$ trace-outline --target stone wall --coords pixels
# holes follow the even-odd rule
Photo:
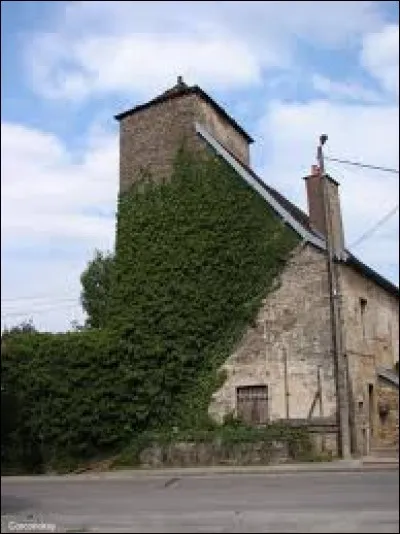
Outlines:
[[[241,386],[264,385],[268,387],[269,420],[321,417],[336,418],[336,394],[330,324],[328,284],[326,270],[326,256],[310,245],[299,245],[287,265],[276,287],[266,298],[253,326],[249,327],[233,354],[229,357],[222,367],[227,375],[226,381],[214,395],[208,412],[215,419],[220,421],[227,415],[236,412],[236,387]],[[310,413],[318,388],[318,373],[319,371],[322,393],[322,403],[316,402],[314,412]]]
[[[197,103],[197,114],[198,120],[215,138],[238,158],[242,162],[249,167],[250,163],[249,144],[242,134],[231,125],[226,118],[221,115],[216,113],[212,106],[208,103],[198,98]]]
[[[297,442],[289,439],[281,438],[272,440],[259,438],[254,441],[224,441],[219,437],[204,441],[178,441],[166,444],[154,443],[142,450],[139,456],[139,464],[144,467],[227,465],[269,465],[299,461],[306,461],[331,458],[337,456],[337,428],[335,423],[316,419],[312,424],[304,420],[282,421],[289,428],[306,430],[307,439]]]
[[[348,266],[342,265],[340,271],[343,300],[342,310],[345,329],[345,351],[350,355],[356,355],[372,359],[375,365],[393,369],[395,363],[399,358],[399,298],[392,295],[372,281]]]
[[[380,448],[393,448],[398,450],[399,442],[399,390],[395,386],[388,384],[380,378],[377,385],[378,420],[377,424],[376,441]]]
[[[377,367],[392,369],[399,356],[399,305],[398,298],[392,295],[372,281],[348,266],[342,265],[340,269],[340,274],[342,294],[342,308],[344,331],[344,350],[347,356],[349,376],[350,400],[350,408],[353,421],[353,451],[360,454],[368,454],[375,447],[380,447],[380,435],[377,431],[379,423],[378,404],[378,392]]]
[[[220,421],[227,415],[236,412],[236,388],[240,386],[264,385],[268,387],[269,420],[322,417],[336,418],[336,388],[334,359],[332,347],[328,284],[325,255],[310,245],[298,248],[283,272],[280,283],[266,298],[253,325],[248,328],[236,349],[223,366],[227,374],[227,380],[214,395],[209,410],[213,417]],[[353,429],[352,435],[354,450],[363,453],[386,439],[378,428],[379,420],[376,370],[378,366],[392,368],[399,357],[398,351],[399,335],[398,299],[350,267],[341,265],[340,274],[342,293],[342,316],[344,335],[344,350],[347,356],[349,372],[350,406]],[[194,123],[198,121],[243,162],[249,165],[249,145],[244,136],[206,102],[194,94],[188,94],[152,106],[120,120],[120,190],[124,191],[146,170],[157,182],[169,177],[176,152],[183,142],[192,150],[200,154],[206,146],[196,133]],[[332,208],[339,219],[338,196]],[[321,401],[315,397],[321,385]]]
[[[180,467],[199,466],[222,465],[273,465],[288,462],[290,458],[288,443],[282,442],[275,442],[271,444],[262,441],[251,443],[236,443],[228,445],[217,442],[210,443],[182,442],[175,443],[168,445],[154,445],[143,450],[140,455],[140,465],[143,467]]]
[[[120,122],[120,191],[124,191],[140,176],[143,171],[150,173],[153,180],[160,181],[170,176],[174,159],[177,151],[183,143],[191,150],[198,153],[202,152],[206,146],[204,141],[198,136],[195,130],[195,121],[201,123],[213,135],[241,160],[249,165],[249,149],[248,142],[242,134],[226,119],[215,111],[212,106],[194,94],[187,94],[148,107],[124,118]]]
[[[170,176],[173,162],[177,151],[183,142],[195,149],[195,133],[194,124],[196,95],[186,95],[179,98],[175,98],[156,105],[151,106],[132,115],[128,115],[120,121],[120,191],[125,191],[140,175],[142,171],[149,172],[157,182]]]

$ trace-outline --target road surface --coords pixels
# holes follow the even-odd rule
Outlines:
[[[97,480],[89,479],[48,481],[35,478],[23,481],[2,479],[2,532],[32,532],[36,522],[37,532],[90,532],[205,533],[286,532],[399,533],[399,471],[387,471],[331,472],[287,474],[242,474],[170,477],[166,476],[136,476]]]

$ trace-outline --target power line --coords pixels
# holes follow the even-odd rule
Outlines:
[[[56,309],[66,309],[73,308],[77,306],[77,302],[76,304],[66,304],[62,306],[58,305],[59,306],[51,306],[44,309],[31,310],[28,312],[13,312],[2,314],[3,319],[8,317],[19,316],[27,316],[35,314],[45,313]]]
[[[15,301],[7,303],[1,305],[2,309],[8,309],[12,310],[13,309],[17,306],[23,305],[28,306],[32,305],[35,306],[45,306],[62,303],[75,302],[79,302],[79,298],[67,298],[63,299],[57,299],[51,300],[48,302],[26,302],[26,304],[23,304],[23,302],[17,301]]]
[[[56,298],[54,299],[54,295],[40,295],[36,296],[26,296],[10,298],[5,298],[0,301],[5,302],[3,303],[7,302],[22,301],[29,300],[33,301],[38,300],[45,300],[52,299],[57,300],[55,301],[64,300],[68,300],[72,297],[66,297]]]
[[[348,160],[344,160],[336,158],[330,157],[325,156],[325,159],[331,161],[345,164],[359,167],[372,169],[395,174],[399,174],[399,170],[397,169],[391,168],[372,165],[368,164],[364,164],[359,162],[355,162]]]
[[[353,248],[357,246],[366,239],[380,227],[388,221],[396,212],[399,208],[399,205],[397,205],[391,210],[381,219],[372,227],[363,234],[354,242],[349,246],[349,248]]]

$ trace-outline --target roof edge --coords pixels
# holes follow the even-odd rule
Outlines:
[[[237,130],[243,135],[249,144],[253,144],[254,140],[220,105],[203,90],[197,85],[184,88],[179,92],[170,94],[169,93],[163,94],[145,103],[136,106],[130,109],[113,116],[115,120],[120,121],[129,116],[149,108],[151,106],[160,104],[173,99],[192,94],[198,95],[199,96],[208,103],[220,114]]]
[[[313,234],[298,221],[272,196],[259,178],[257,179],[248,172],[243,165],[230,154],[203,126],[196,122],[195,127],[199,135],[204,138],[209,145],[243,178],[252,189],[259,193],[271,207],[297,234],[301,236],[303,240],[308,242],[320,249],[325,249],[325,242]]]
[[[398,298],[400,294],[399,287],[385,278],[370,267],[364,263],[351,253],[347,250],[347,258],[343,262],[343,263],[352,267],[365,276],[371,278],[374,282],[387,291]]]
[[[323,235],[317,232],[311,231],[299,221],[294,218],[277,199],[270,194],[267,187],[258,176],[250,172],[217,140],[203,126],[196,122],[195,124],[196,130],[207,142],[227,163],[231,165],[246,182],[263,197],[266,201],[283,219],[287,223],[306,241],[321,250],[326,250],[326,241]],[[363,275],[371,279],[382,288],[398,298],[400,293],[398,287],[368,266],[362,262],[347,250],[344,250],[340,257],[334,258],[339,263],[352,267],[357,270]]]
[[[389,369],[382,367],[377,367],[376,372],[378,376],[379,377],[384,379],[396,386],[399,387],[399,377],[397,373],[391,369]]]

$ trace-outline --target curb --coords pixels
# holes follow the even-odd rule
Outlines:
[[[101,480],[141,479],[150,478],[187,477],[203,477],[219,475],[273,475],[315,473],[336,473],[399,470],[399,462],[369,462],[365,463],[361,460],[344,460],[334,462],[313,464],[283,464],[271,466],[224,466],[151,469],[124,469],[102,472],[59,475],[3,476],[2,483],[37,482],[71,482]]]

